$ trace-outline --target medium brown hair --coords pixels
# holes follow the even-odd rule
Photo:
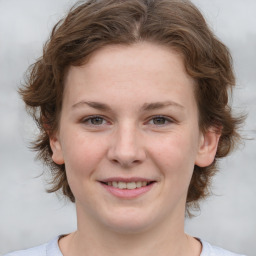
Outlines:
[[[52,160],[52,152],[49,142],[49,136],[57,131],[62,104],[62,99],[64,87],[64,78],[68,68],[72,65],[77,66],[84,64],[89,58],[92,53],[107,45],[116,44],[130,45],[142,41],[146,41],[166,46],[179,52],[183,57],[186,71],[195,80],[195,95],[198,106],[199,116],[199,128],[204,132],[210,127],[216,128],[216,132],[222,132],[214,162],[208,167],[195,166],[187,197],[187,210],[193,206],[198,206],[198,201],[208,195],[211,177],[215,174],[218,159],[227,156],[240,138],[237,132],[238,125],[242,122],[242,117],[234,117],[228,104],[229,92],[235,84],[231,56],[226,46],[218,40],[208,27],[201,13],[190,1],[180,0],[89,0],[83,3],[79,3],[73,7],[65,18],[61,20],[54,26],[50,38],[44,47],[43,56],[31,67],[26,85],[20,91],[30,113],[35,120],[40,130],[40,134],[33,143],[33,147],[38,153],[38,158],[51,168],[53,177],[52,186],[49,192],[54,192],[60,189],[72,202],[76,201],[69,186],[65,171],[65,165],[57,165]]]

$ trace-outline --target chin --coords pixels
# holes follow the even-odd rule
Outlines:
[[[107,227],[109,229],[121,234],[132,234],[144,232],[148,230],[153,226],[155,222],[157,222],[155,218],[152,216],[144,214],[139,211],[136,211],[136,209],[127,209],[123,211],[119,211],[116,215],[112,212],[107,218],[106,217],[104,223]]]

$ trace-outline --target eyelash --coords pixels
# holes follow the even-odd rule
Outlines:
[[[97,115],[93,116],[90,116],[82,120],[83,125],[84,124],[88,124],[90,126],[97,127],[97,126],[99,127],[105,124],[93,124],[88,122],[92,122],[92,120],[94,120],[98,118],[99,119],[103,121],[104,123],[104,120],[107,124],[108,120],[107,122],[104,117]],[[152,124],[150,125],[155,125],[161,127],[162,127],[175,122],[172,118],[166,117],[167,116],[157,115],[159,116],[154,116],[150,118],[148,122],[158,119],[160,119],[164,121],[164,122],[168,122],[168,124],[165,124],[167,123],[156,125],[158,124]]]
[[[105,120],[107,122],[104,117],[97,115],[93,116],[90,116],[82,120],[83,125],[84,124],[88,123],[88,122],[93,120],[94,119],[98,118],[99,119]],[[99,126],[102,124],[96,125],[91,123],[87,124],[90,126],[95,126],[93,127],[97,126]]]
[[[167,120],[168,124],[165,124],[167,123],[157,125],[157,126],[161,126],[162,127],[175,122],[174,121],[174,120],[168,117],[160,115],[156,116],[154,116],[149,120],[151,121],[156,119],[160,119],[164,120],[165,123]],[[151,125],[155,125],[157,124],[153,124]]]

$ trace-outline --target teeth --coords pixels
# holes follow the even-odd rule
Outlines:
[[[129,182],[129,184],[128,182],[126,186],[127,188],[128,189],[135,189],[136,187],[136,183],[134,182]]]
[[[127,184],[124,182],[118,182],[117,184],[119,189],[126,189],[127,188]]]
[[[107,185],[115,187],[121,189],[134,189],[142,187],[147,186],[147,182],[146,181],[130,182],[124,182],[118,181],[120,182],[114,181],[112,182],[108,182]]]
[[[142,182],[138,181],[140,182],[136,182],[136,187],[138,188],[142,187]]]

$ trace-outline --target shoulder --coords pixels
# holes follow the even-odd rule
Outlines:
[[[214,246],[203,240],[199,239],[201,241],[202,245],[202,251],[200,256],[244,256],[246,255],[242,255],[231,252],[216,246]]]
[[[35,247],[24,250],[17,251],[9,253],[3,256],[36,256],[34,255],[41,256],[46,256],[46,248],[47,244],[45,244]]]
[[[17,251],[9,253],[3,256],[63,256],[59,248],[58,243],[59,237],[56,237],[56,238],[52,240],[48,243],[43,244],[39,246],[34,247],[24,250]]]

